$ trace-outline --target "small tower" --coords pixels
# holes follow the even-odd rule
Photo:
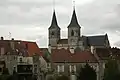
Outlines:
[[[75,5],[74,7],[72,16],[71,21],[68,27],[68,40],[69,48],[74,48],[75,49],[78,45],[79,47],[80,34],[81,34],[80,31],[81,28],[78,22],[75,10]]]
[[[58,26],[56,16],[55,11],[54,9],[52,20],[51,25],[48,30],[49,30],[49,47],[54,48],[58,47],[57,46],[58,39],[59,41],[60,39],[60,27]]]

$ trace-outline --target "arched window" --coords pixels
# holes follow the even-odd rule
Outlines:
[[[74,31],[72,29],[71,34],[71,36],[74,36]]]
[[[54,32],[52,32],[51,35],[54,35]]]

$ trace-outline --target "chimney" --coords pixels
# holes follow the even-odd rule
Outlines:
[[[13,40],[14,40],[14,38],[10,39]]]
[[[93,46],[91,46],[91,53],[94,54],[95,52],[95,47]]]
[[[49,46],[48,49],[49,53],[51,53],[51,46]]]
[[[5,51],[4,53],[4,49],[5,48],[1,47],[1,56],[4,55]]]
[[[75,53],[74,48],[70,48],[70,51],[73,55]]]
[[[1,40],[4,40],[3,36],[2,38],[1,36]]]
[[[13,41],[10,42],[12,50],[14,50],[15,46],[14,42],[14,38],[10,39]]]
[[[91,52],[98,61],[100,60],[97,54],[96,53],[96,48],[93,46],[91,46]]]

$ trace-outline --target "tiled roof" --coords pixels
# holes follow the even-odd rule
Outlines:
[[[51,56],[52,60],[52,62],[58,63],[63,62],[61,63],[65,62],[76,63],[83,63],[87,61],[92,62],[90,63],[94,62],[98,62],[96,58],[94,57],[92,53],[87,51],[79,52],[72,54],[69,50],[61,49],[53,49],[52,52]]]
[[[41,51],[36,43],[37,42],[34,42],[22,41],[23,45],[27,47],[26,48],[28,51],[28,55],[31,56],[32,56],[36,53],[40,55],[41,56],[42,56],[42,52]]]
[[[58,42],[58,44],[68,44],[68,39],[60,39]]]
[[[110,49],[112,53],[112,56],[116,57],[117,60],[120,60],[120,49],[115,47],[116,48],[112,48]]]
[[[23,56],[32,56],[35,53],[39,54],[39,55],[42,55],[42,53],[40,51],[39,47],[37,45],[36,42],[22,41],[21,40],[0,40],[0,49],[2,48],[4,48],[4,54],[7,54],[9,51],[11,54],[19,55],[19,53],[22,53]],[[14,47],[14,49],[12,49],[12,46]],[[0,51],[1,51],[1,50]]]
[[[109,58],[111,52],[110,49],[106,48],[97,48],[96,51],[97,54],[100,59],[104,60]]]

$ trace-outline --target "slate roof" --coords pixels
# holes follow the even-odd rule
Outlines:
[[[92,53],[88,51],[78,52],[77,52],[73,54],[68,50],[62,49],[53,49],[52,52],[51,56],[52,60],[52,62],[57,63],[62,63],[66,62],[73,63],[86,63],[84,62],[88,61],[92,63],[97,63],[98,62],[96,58],[94,57]]]
[[[101,46],[105,45],[105,40],[107,39],[106,35],[99,35],[95,36],[87,36],[88,41],[88,45],[97,46]]]
[[[58,42],[58,44],[68,44],[68,39],[60,39]]]
[[[79,27],[80,29],[80,26],[78,22],[75,10],[74,8],[72,16],[71,21],[68,27]]]
[[[37,46],[36,42],[22,41],[21,40],[0,40],[0,49],[2,48],[4,48],[4,55],[8,54],[8,52],[10,52],[10,54],[19,55],[21,52],[23,56],[31,56],[34,55],[36,53],[39,54],[40,56],[42,56],[42,53],[40,51],[39,47]],[[12,49],[12,47],[11,47],[11,41],[14,44],[14,50]],[[0,51],[1,51],[1,50]]]
[[[54,10],[53,15],[51,25],[49,28],[50,29],[55,28],[59,28],[60,29],[58,25],[56,15]]]

